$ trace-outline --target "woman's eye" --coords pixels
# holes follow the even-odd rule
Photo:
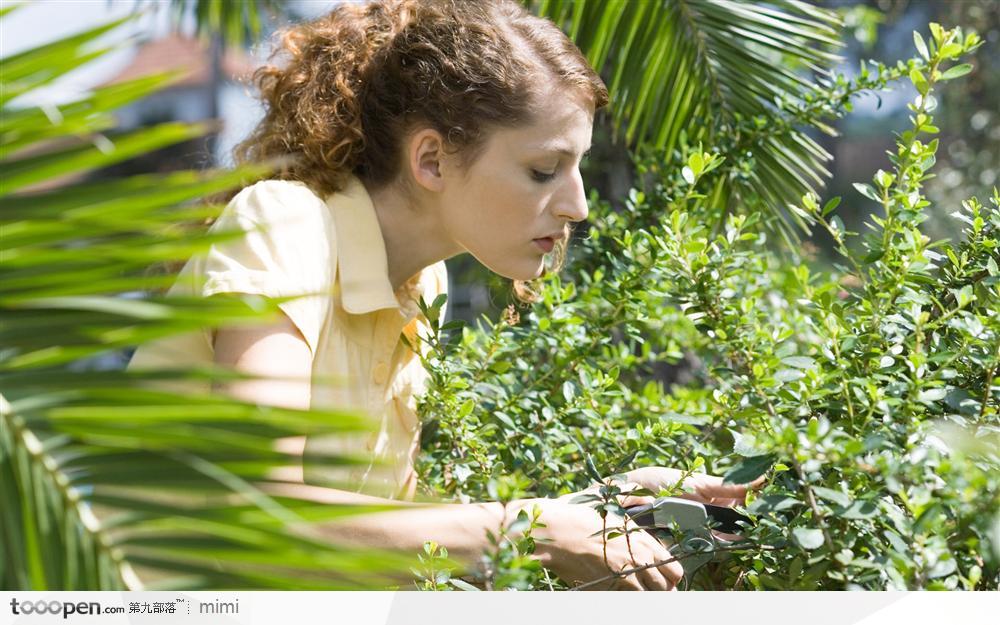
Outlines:
[[[547,182],[551,180],[555,177],[555,172],[551,173],[547,173],[532,169],[532,176],[535,181],[540,182]]]

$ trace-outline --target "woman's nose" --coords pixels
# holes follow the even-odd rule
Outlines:
[[[585,220],[589,213],[586,195],[582,178],[579,170],[574,170],[574,174],[570,177],[570,181],[557,201],[556,210],[557,216],[574,222],[579,222]]]

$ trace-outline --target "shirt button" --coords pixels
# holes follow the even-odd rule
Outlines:
[[[380,385],[385,383],[388,378],[389,369],[387,364],[384,362],[379,362],[374,368],[372,374],[372,378],[375,383]]]

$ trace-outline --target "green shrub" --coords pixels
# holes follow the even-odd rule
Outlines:
[[[824,84],[823,95],[779,103],[768,119],[747,120],[718,145],[636,158],[643,182],[618,213],[593,196],[591,228],[562,275],[545,279],[540,302],[524,314],[510,308],[502,319],[472,328],[450,324],[426,339],[433,348],[425,363],[433,377],[420,409],[425,423],[420,472],[427,493],[462,500],[488,499],[501,476],[517,475],[532,496],[565,494],[593,483],[585,465],[592,461],[606,476],[624,468],[659,465],[723,475],[739,483],[766,474],[768,482],[745,506],[755,523],[724,562],[706,566],[690,581],[702,588],[799,589],[996,588],[1000,577],[1000,470],[997,368],[1000,363],[1000,199],[995,191],[988,205],[971,198],[953,213],[964,225],[960,241],[932,242],[919,231],[929,206],[920,189],[935,161],[934,88],[970,70],[957,59],[979,45],[979,37],[931,24],[930,39],[914,34],[919,56],[891,68],[873,62],[853,81],[841,76]],[[910,106],[912,128],[898,136],[890,167],[855,188],[876,208],[864,238],[847,231],[835,213],[839,197],[822,204],[812,192],[789,210],[800,220],[829,232],[844,262],[823,269],[798,247],[772,244],[767,235],[776,231],[765,198],[750,199],[731,215],[698,191],[754,172],[747,143],[849,111],[851,95],[906,77],[920,93]],[[679,370],[682,378],[667,387],[662,374]],[[427,306],[430,317],[438,315],[442,300]]]

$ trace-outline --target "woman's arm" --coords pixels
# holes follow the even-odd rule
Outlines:
[[[384,548],[415,554],[421,549],[424,541],[432,540],[446,546],[454,558],[471,561],[478,557],[486,546],[486,529],[499,529],[503,516],[503,506],[497,503],[419,505],[381,498],[343,490],[304,484],[300,464],[298,469],[273,475],[283,481],[264,485],[270,494],[290,496],[334,504],[401,505],[401,510],[346,518],[335,523],[325,524],[318,529],[324,538],[336,543]],[[250,374],[287,378],[283,380],[248,380],[217,387],[217,391],[244,401],[304,410],[311,406],[311,353],[302,335],[287,316],[283,315],[277,323],[246,328],[220,328],[215,338],[215,362]],[[304,436],[276,441],[277,449],[302,457],[305,440]]]
[[[267,493],[334,504],[393,505],[397,510],[348,516],[302,529],[333,543],[352,546],[388,549],[406,554],[418,554],[425,541],[432,540],[446,547],[451,557],[466,564],[474,563],[489,546],[487,530],[496,534],[502,524],[509,524],[520,510],[538,504],[542,509],[541,522],[547,526],[534,531],[536,538],[548,539],[537,543],[537,554],[543,563],[570,583],[589,581],[607,576],[610,568],[616,571],[670,559],[670,554],[662,544],[644,531],[630,535],[630,548],[622,537],[609,541],[606,548],[601,537],[602,522],[593,508],[556,499],[531,499],[512,502],[506,508],[498,502],[462,504],[421,504],[384,499],[341,490],[304,484],[301,469],[275,476],[281,480],[260,485]],[[294,380],[247,380],[223,386],[218,390],[243,401],[302,409],[310,408],[311,353],[306,342],[288,317],[273,325],[241,329],[220,329],[215,340],[215,362],[252,374],[298,379]],[[640,571],[616,582],[619,589],[673,589],[683,573],[679,563],[673,562]],[[304,438],[276,440],[275,447],[301,456]]]
[[[300,332],[286,315],[281,314],[281,320],[273,324],[247,327],[225,327],[218,330],[214,339],[214,361],[218,364],[234,368],[242,372],[264,376],[272,379],[239,381],[213,387],[213,391],[217,391],[239,400],[268,405],[305,410],[310,409],[311,391],[312,357],[308,345]]]
[[[644,531],[632,532],[628,541],[620,536],[604,543],[601,534],[603,524],[596,511],[588,506],[568,503],[569,496],[558,499],[543,498],[516,500],[504,506],[498,502],[462,504],[419,504],[393,501],[326,488],[297,484],[273,484],[264,488],[269,493],[334,504],[343,503],[389,504],[400,506],[398,510],[351,516],[310,526],[309,532],[331,542],[353,547],[366,546],[409,554],[418,554],[425,541],[432,540],[448,548],[449,556],[466,565],[472,565],[491,546],[486,537],[488,529],[496,535],[502,523],[506,525],[513,521],[519,510],[539,505],[542,511],[540,520],[545,526],[534,531],[536,555],[542,563],[572,585],[600,579],[606,580],[590,589],[653,590],[675,590],[684,571],[662,543]],[[642,569],[621,579],[609,579],[611,573],[625,569]],[[623,505],[636,505],[649,502],[644,498],[634,498]]]

